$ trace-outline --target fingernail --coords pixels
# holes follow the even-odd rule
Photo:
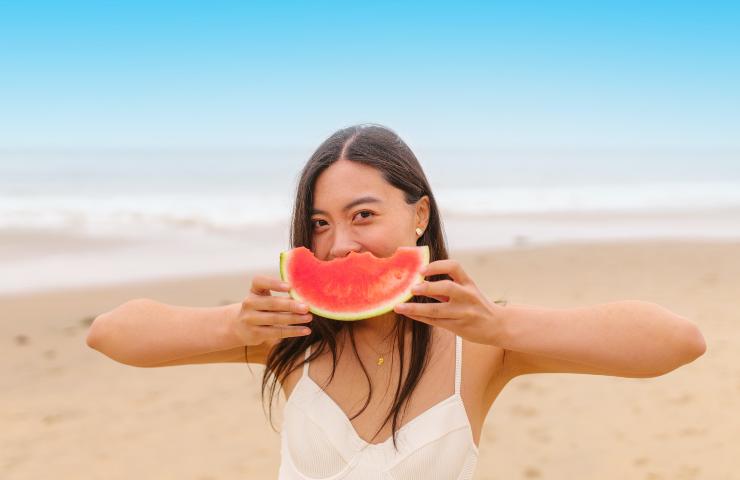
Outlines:
[[[403,311],[407,308],[405,304],[399,304],[394,307],[395,311],[399,311],[397,312]]]
[[[281,282],[281,287],[284,289],[289,289],[290,287],[291,286],[287,283],[283,282],[282,284]]]

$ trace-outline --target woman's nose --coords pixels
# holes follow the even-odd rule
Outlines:
[[[346,256],[353,251],[359,253],[361,246],[346,233],[338,233],[335,236],[334,241],[330,250],[330,258],[341,258]]]

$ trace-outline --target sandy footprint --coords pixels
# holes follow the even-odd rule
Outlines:
[[[516,389],[520,391],[528,391],[533,389],[533,385],[531,381],[523,380],[525,381],[520,381],[516,383]]]
[[[682,465],[678,473],[677,480],[692,480],[696,479],[701,471],[701,467],[690,465]]]
[[[646,480],[666,480],[664,479],[667,478],[662,475],[655,472],[648,472],[644,478]]]
[[[633,464],[638,467],[643,467],[647,465],[650,461],[651,460],[647,457],[638,457],[633,460]]]
[[[80,417],[82,414],[82,412],[69,410],[61,412],[53,413],[46,415],[41,419],[42,423],[46,425],[53,425],[62,422]]]
[[[523,405],[515,405],[509,410],[513,415],[523,417],[533,417],[539,414],[538,410],[534,407]]]
[[[708,429],[707,427],[699,428],[690,426],[680,430],[679,435],[684,437],[689,436],[699,436],[703,435],[707,433]]]
[[[527,478],[542,478],[542,472],[538,468],[530,466],[528,466],[524,471],[524,477]]]
[[[528,430],[528,431],[531,438],[540,443],[548,443],[551,441],[551,437],[547,428],[541,427],[535,427]]]
[[[675,397],[670,398],[667,400],[669,403],[681,405],[691,403],[693,400],[693,395],[689,393],[683,393],[682,395]]]

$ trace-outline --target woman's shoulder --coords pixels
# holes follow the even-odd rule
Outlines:
[[[463,337],[457,335],[452,331],[439,327],[434,327],[434,337],[438,339],[437,344],[438,348],[446,350],[450,348],[453,352],[457,345],[457,339],[459,336],[462,353],[461,361],[463,366],[464,376],[470,376],[474,379],[476,383],[484,380],[487,381],[498,373],[503,363],[504,349],[498,346],[482,344],[470,341]]]
[[[306,353],[310,350],[312,354],[318,344],[319,343],[314,343],[309,345],[298,354],[294,355],[291,359],[288,367],[285,371],[287,372],[280,384],[285,395],[287,400],[303,374],[304,366],[303,362],[306,358]]]
[[[436,334],[437,338],[443,339],[441,343],[450,345],[453,350],[456,346],[457,337],[460,337],[464,361],[468,359],[487,359],[494,362],[502,360],[504,351],[502,347],[477,343],[473,342],[446,329],[439,327],[435,327]]]
[[[463,376],[472,379],[472,383],[479,385],[484,385],[489,388],[494,384],[500,383],[503,371],[503,362],[505,353],[505,349],[499,346],[483,344],[473,342],[461,337],[462,352]]]

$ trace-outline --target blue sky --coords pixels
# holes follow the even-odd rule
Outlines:
[[[368,2],[132,1],[0,2],[0,148],[125,147],[216,148],[314,146],[339,127],[362,122],[378,122],[397,130],[412,146],[479,147],[679,147],[740,148],[740,8],[736,2],[629,1],[455,2]]]

